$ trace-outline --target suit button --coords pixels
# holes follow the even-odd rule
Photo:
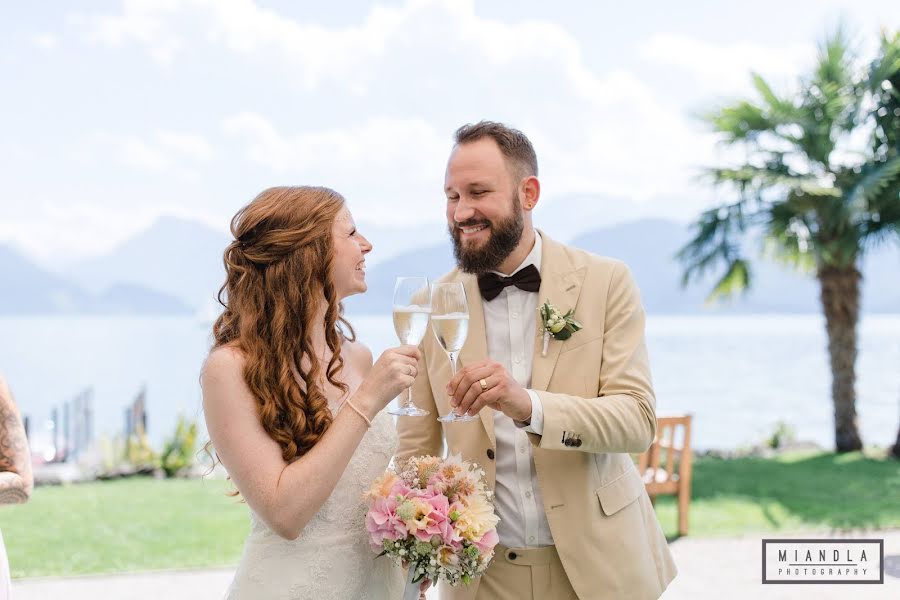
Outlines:
[[[582,441],[581,439],[577,439],[575,445],[575,447],[579,447],[582,445]]]
[[[517,556],[517,554],[516,553],[511,551],[511,552],[508,553],[508,556],[509,560],[516,560]]]
[[[564,443],[566,445],[564,446],[570,447],[574,446],[574,439],[572,438],[567,438]]]
[[[494,460],[495,456],[494,450],[492,449],[487,449],[487,455],[488,459],[493,460]]]

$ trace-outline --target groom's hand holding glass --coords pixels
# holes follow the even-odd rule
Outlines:
[[[457,373],[448,383],[447,391],[451,398],[450,403],[458,414],[476,415],[486,406],[502,412],[516,421],[529,423],[532,415],[532,400],[529,394],[499,362],[489,359],[468,366]]]

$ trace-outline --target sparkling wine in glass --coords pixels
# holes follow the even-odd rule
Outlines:
[[[432,286],[431,302],[432,312],[431,324],[435,336],[438,342],[447,353],[449,357],[452,376],[456,376],[458,355],[464,344],[468,333],[469,313],[463,284],[459,282],[452,283],[439,283]],[[446,415],[439,417],[440,422],[463,422],[478,419],[475,415],[459,415],[451,408],[450,412]]]
[[[426,333],[431,312],[431,302],[427,277],[397,277],[393,301],[393,320],[395,331],[401,344],[418,346]],[[419,408],[413,405],[411,387],[397,406],[388,410],[390,414],[401,416],[427,416],[430,412]]]

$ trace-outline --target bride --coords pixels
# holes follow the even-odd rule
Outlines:
[[[331,189],[308,187],[282,187],[265,190],[234,217],[231,228],[235,239],[225,250],[226,281],[219,295],[225,309],[213,326],[214,344],[202,372],[203,403],[210,441],[238,491],[250,508],[251,529],[227,599],[390,599],[402,595],[403,575],[386,557],[374,558],[364,523],[363,491],[386,469],[395,449],[396,437],[391,416],[381,409],[415,380],[420,353],[413,345],[386,350],[373,365],[371,351],[356,340],[352,328],[342,317],[341,299],[366,291],[365,256],[373,247],[356,229],[343,197]]]

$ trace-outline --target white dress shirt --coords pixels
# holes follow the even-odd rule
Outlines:
[[[542,407],[538,395],[528,389],[532,402],[532,418],[529,426],[519,426],[509,417],[498,411],[494,412],[494,428],[496,440],[496,464],[495,507],[500,520],[497,529],[500,543],[509,547],[540,547],[554,544],[538,484],[531,445],[525,431],[541,434],[543,421]],[[509,285],[492,301],[483,301],[488,356],[503,365],[516,381],[526,389],[531,385],[533,357],[535,345],[539,297],[538,293],[524,291]],[[532,250],[514,273],[532,264],[540,271],[542,243],[538,232]]]

